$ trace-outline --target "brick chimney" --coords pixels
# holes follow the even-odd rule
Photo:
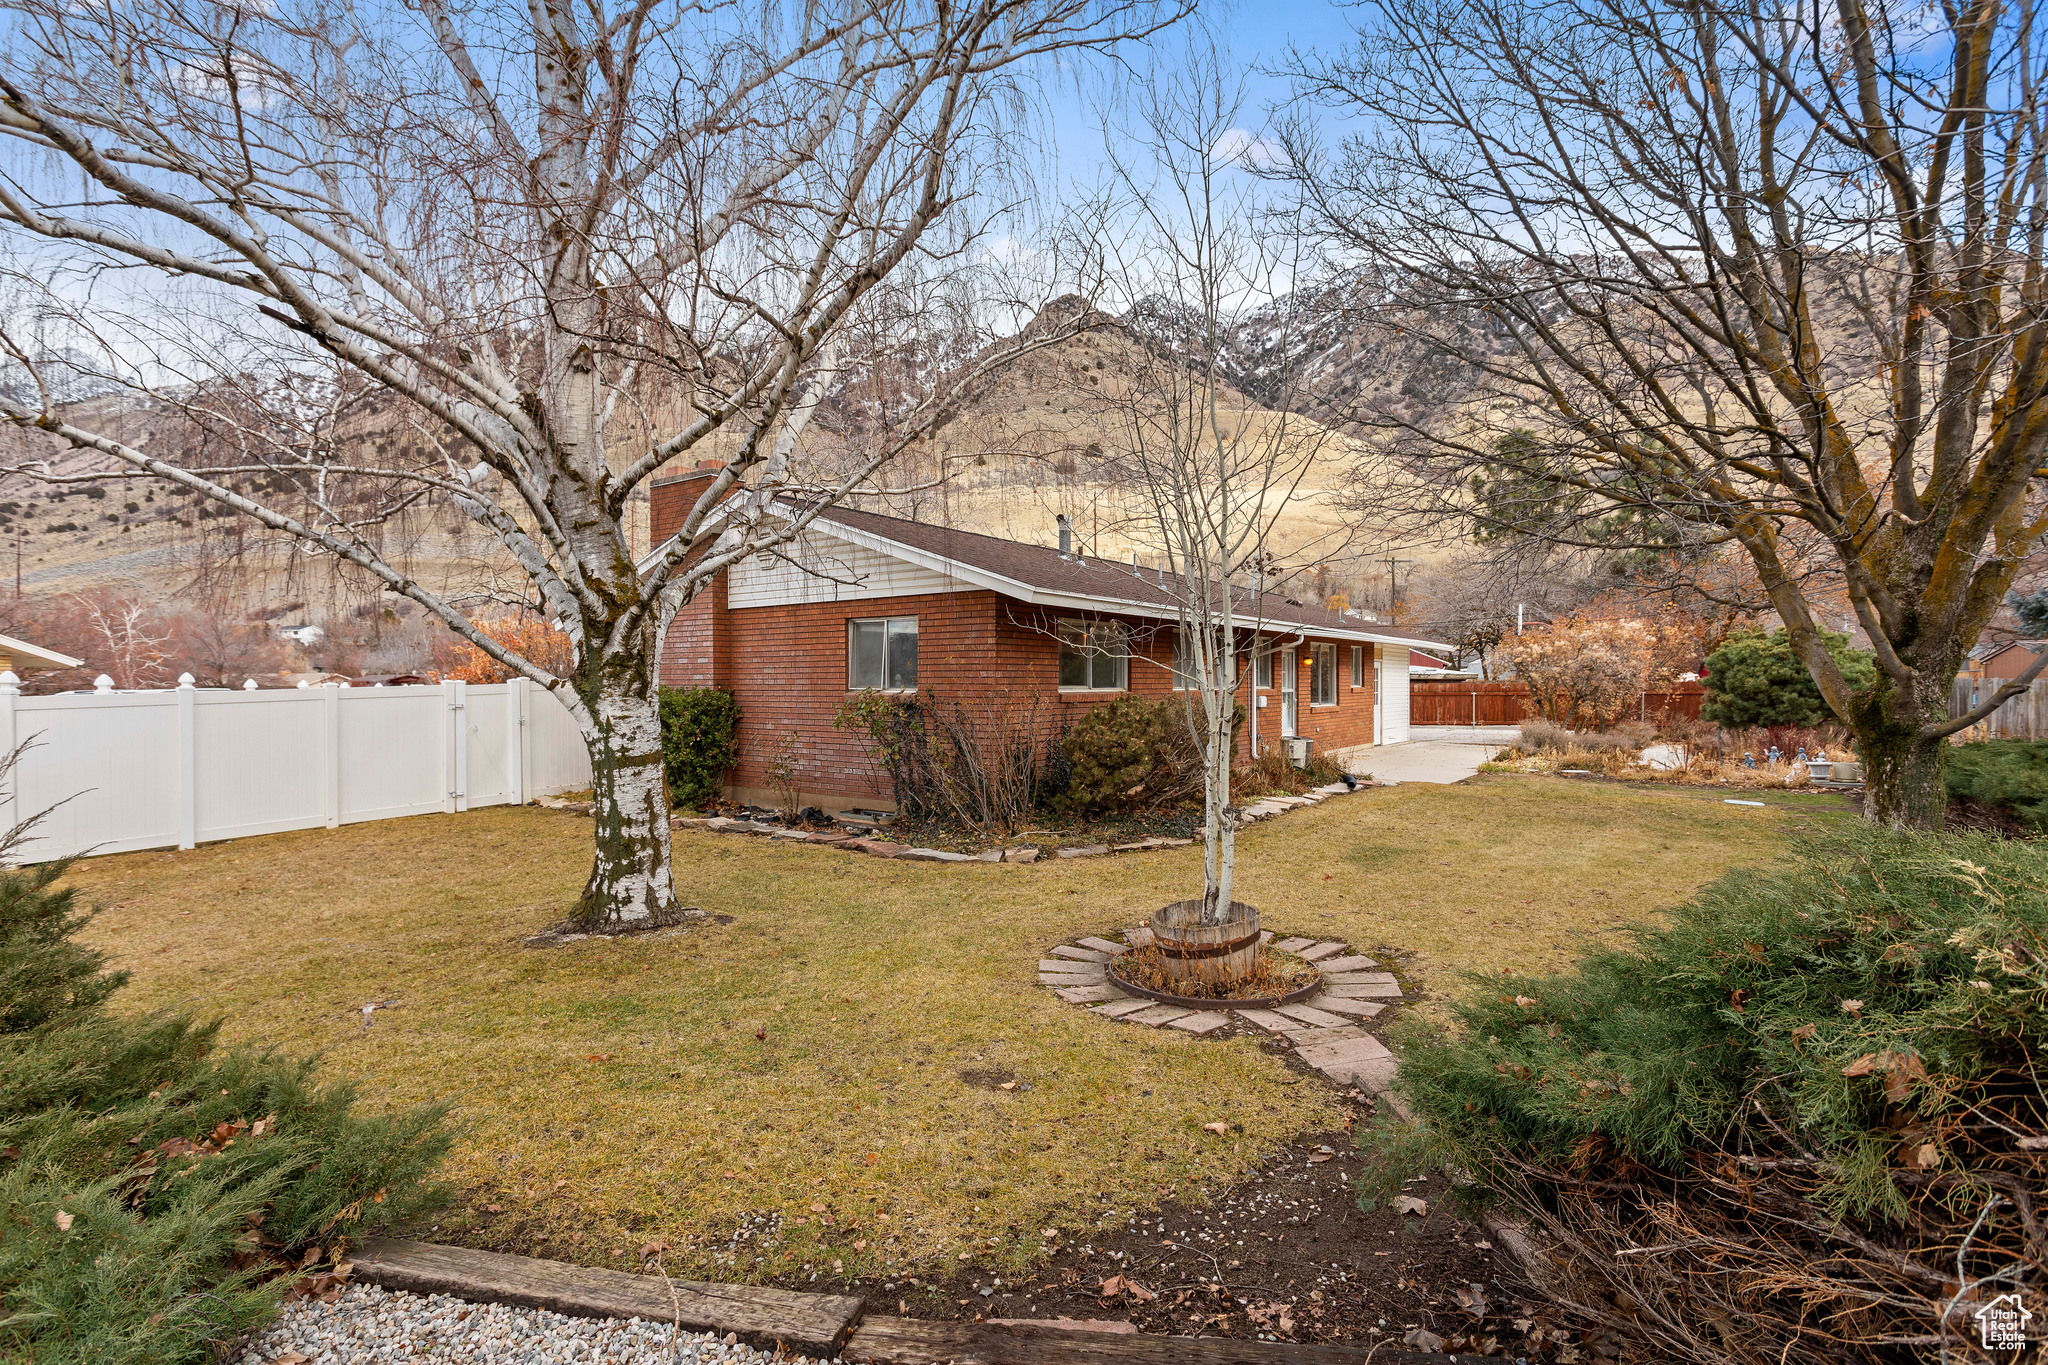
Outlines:
[[[710,483],[725,466],[722,461],[704,460],[693,468],[672,474],[657,476],[650,483],[650,529],[653,546],[659,546],[677,532]]]

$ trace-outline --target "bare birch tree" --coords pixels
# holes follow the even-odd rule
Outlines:
[[[128,405],[65,405],[50,385],[10,384],[0,415],[71,455],[32,450],[16,466],[52,481],[120,473],[166,480],[365,573],[562,700],[584,730],[596,776],[596,859],[578,913],[588,923],[665,920],[675,912],[653,672],[660,630],[719,571],[801,534],[807,520],[932,430],[952,389],[1015,354],[976,338],[1006,272],[973,270],[991,223],[1021,193],[1011,137],[1033,62],[1111,45],[1176,17],[1144,0],[859,0],[705,7],[668,0],[347,6],[308,0],[266,6],[171,0],[116,6],[1,0],[0,127],[13,146],[0,171],[0,211],[16,300],[33,294],[37,323],[131,394]],[[381,552],[377,529],[409,506],[452,502],[526,577],[513,599],[558,621],[575,642],[575,670],[558,676],[478,629],[465,604],[422,585]],[[888,339],[976,357],[907,393],[821,488],[806,475],[806,426],[841,374],[861,365],[859,320],[891,317]],[[628,539],[628,500],[658,468],[692,455],[727,461],[672,540],[644,555]],[[208,432],[200,452],[183,457],[147,438],[171,417]],[[46,345],[10,327],[7,354],[33,377]],[[806,511],[790,518],[774,499],[804,485]]]
[[[1262,205],[1256,164],[1271,148],[1241,124],[1243,100],[1215,48],[1193,47],[1172,73],[1139,83],[1132,95],[1135,124],[1117,131],[1107,150],[1113,190],[1089,216],[1114,228],[1101,233],[1102,299],[1122,314],[1124,332],[1135,342],[1130,373],[1109,377],[1082,400],[1099,413],[1107,476],[1135,496],[1115,530],[1159,559],[1156,581],[1177,607],[1179,638],[1175,667],[1204,759],[1205,880],[1201,923],[1220,926],[1232,917],[1237,812],[1231,800],[1242,661],[1274,648],[1263,585],[1280,569],[1275,531],[1335,438],[1328,428],[1294,410],[1309,404],[1286,367],[1270,376],[1271,410],[1234,388],[1227,375],[1229,332],[1249,320],[1267,331],[1283,356],[1300,324],[1293,277],[1300,237],[1283,211]],[[1329,544],[1291,545],[1285,569],[1298,572],[1331,555]]]
[[[1436,509],[1580,545],[1694,552],[1724,544],[1744,551],[1829,706],[1852,729],[1867,769],[1869,817],[1892,826],[1940,826],[1945,740],[2033,681],[2048,656],[1965,715],[1950,717],[1951,680],[2047,527],[2041,495],[2048,387],[2048,169],[2037,9],[1993,0],[1939,8],[1822,0],[1426,0],[1368,4],[1352,50],[1299,66],[1304,92],[1355,130],[1332,156],[1296,135],[1294,167],[1337,251],[1377,283],[1371,309],[1416,352],[1464,377],[1451,400],[1414,414],[1367,411],[1433,479]],[[1876,682],[1853,690],[1830,655],[1809,582],[1840,583],[1878,659]],[[1520,427],[1533,439],[1504,449],[1498,438]]]

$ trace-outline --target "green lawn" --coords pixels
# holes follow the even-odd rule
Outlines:
[[[1029,1261],[1046,1227],[1074,1228],[1240,1177],[1292,1136],[1343,1122],[1326,1089],[1294,1079],[1249,1040],[1207,1041],[1097,1021],[1035,985],[1035,959],[1054,942],[1135,922],[1160,903],[1199,893],[1199,849],[1027,866],[910,864],[738,836],[678,833],[675,866],[682,895],[732,923],[537,951],[519,940],[563,915],[587,872],[589,821],[553,811],[498,808],[83,861],[73,877],[109,910],[86,932],[136,976],[117,1003],[225,1014],[228,1035],[323,1053],[329,1074],[352,1078],[378,1103],[450,1098],[467,1131],[447,1170],[462,1195],[440,1235],[603,1265],[662,1238],[692,1271],[745,1280],[843,1264],[846,1273]],[[1500,776],[1453,787],[1406,786],[1336,800],[1255,828],[1240,838],[1240,897],[1261,906],[1266,926],[1403,951],[1402,969],[1428,993],[1458,990],[1457,972],[1563,964],[1583,937],[1648,915],[1735,863],[1766,861],[1815,806],[1732,807],[1707,794]],[[730,1240],[747,1216],[783,1220],[775,1247]],[[1220,1139],[1201,1126],[1220,1119],[1243,1127]],[[365,1032],[359,1007],[387,1001]]]

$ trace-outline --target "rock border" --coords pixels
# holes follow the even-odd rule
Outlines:
[[[1114,957],[1151,942],[1151,929],[1139,925],[1114,937],[1092,936],[1054,946],[1038,964],[1038,982],[1065,1001],[1113,1022],[1178,1029],[1196,1036],[1211,1035],[1235,1022],[1253,1027],[1285,1044],[1308,1066],[1336,1084],[1354,1086],[1375,1097],[1385,1097],[1398,1114],[1406,1108],[1390,1091],[1399,1067],[1391,1051],[1360,1025],[1406,999],[1398,980],[1375,959],[1353,951],[1347,942],[1298,936],[1277,939],[1273,931],[1261,931],[1259,943],[1309,959],[1323,979],[1321,991],[1300,1002],[1268,1009],[1219,1001],[1204,1010],[1158,1003],[1127,991],[1109,975],[1108,964]]]
[[[1029,864],[1047,860],[1045,851],[1036,846],[995,847],[971,854],[904,844],[838,827],[825,830],[804,830],[766,822],[715,816],[706,818],[676,817],[670,822],[673,830],[695,829],[722,834],[746,834],[820,845],[896,860],[945,864],[988,863]],[[1322,802],[1331,797],[1369,790],[1372,784],[1362,782],[1354,786],[1339,781],[1302,795],[1265,798],[1238,812],[1238,828]],[[1199,841],[1193,838],[1150,837],[1124,843],[1105,843],[1052,849],[1052,859],[1062,860],[1186,847]],[[556,803],[553,807],[588,814],[587,803]]]

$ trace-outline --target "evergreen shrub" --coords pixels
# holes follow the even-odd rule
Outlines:
[[[450,1144],[439,1105],[379,1116],[360,1112],[351,1088],[317,1084],[313,1064],[265,1049],[219,1045],[220,1023],[177,1014],[116,1015],[106,1004],[127,979],[72,936],[90,919],[58,863],[0,870],[0,1360],[44,1363],[91,1361],[99,1365],[175,1365],[216,1360],[238,1335],[266,1321],[287,1290],[330,1292],[349,1242],[430,1207],[440,1196],[428,1178]]]
[[[1959,745],[1949,749],[1943,771],[1948,796],[1974,802],[2012,816],[2037,831],[2048,831],[2048,740],[2000,740]]]
[[[723,792],[726,773],[737,760],[740,708],[732,692],[714,688],[661,688],[659,700],[664,767],[672,806],[701,808],[718,799]]]
[[[1374,1132],[1363,1197],[1377,1199],[1423,1168],[1447,1161],[1550,1235],[1560,1253],[1545,1268],[1553,1294],[1593,1323],[1633,1341],[1644,1359],[1742,1362],[1976,1360],[1969,1313],[2003,1292],[2037,1297],[2048,1248],[2033,1200],[2048,1166],[2048,1098],[2037,1080],[2048,1038],[2048,845],[1977,835],[1902,834],[1848,825],[1804,837],[1784,866],[1731,872],[1619,946],[1594,948],[1568,973],[1475,978],[1446,1035],[1413,1018],[1393,1031],[1417,1122]]]

